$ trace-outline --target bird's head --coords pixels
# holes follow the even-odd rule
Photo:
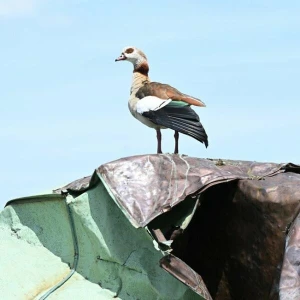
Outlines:
[[[129,46],[131,47],[125,47],[122,52],[121,55],[114,61],[119,61],[126,60],[130,62],[134,65],[135,68],[144,63],[147,62],[147,58],[145,54],[140,50],[135,47]]]

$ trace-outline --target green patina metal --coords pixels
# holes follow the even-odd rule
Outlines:
[[[6,299],[129,299],[174,299],[203,299],[198,294],[163,270],[159,265],[159,260],[167,253],[155,247],[155,243],[147,228],[134,228],[119,208],[101,181],[97,180],[92,187],[79,195],[66,197],[58,194],[42,195],[18,199],[8,202],[4,210],[0,214],[0,264],[1,268],[0,287],[0,299]],[[179,225],[183,224],[187,216],[193,212],[195,200],[191,199],[191,205],[186,205],[184,216],[178,211],[174,210],[174,215],[178,215]]]

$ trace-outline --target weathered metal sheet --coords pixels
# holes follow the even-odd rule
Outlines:
[[[53,192],[57,194],[59,194],[62,192],[71,190],[75,192],[82,192],[86,190],[86,189],[90,187],[90,184],[92,176],[87,176],[80,179],[76,180],[61,188],[55,189]]]
[[[220,183],[240,179],[255,179],[274,175],[285,171],[285,169],[294,166],[300,170],[300,167],[293,165],[269,163],[259,163],[255,162],[220,160],[216,161],[185,156],[161,154],[163,155],[147,155],[125,158],[112,162],[103,165],[97,169],[97,173],[105,182],[108,188],[113,195],[115,199],[133,224],[138,227],[142,227],[146,225],[157,216],[167,211],[182,201],[189,195],[203,191],[210,186]]]
[[[290,229],[287,238],[286,242],[286,246],[284,258],[281,275],[280,282],[280,299],[283,300],[300,299],[300,215],[299,213]]]
[[[135,229],[116,205],[101,182],[99,181],[95,186],[77,197],[68,196],[67,201],[63,201],[61,195],[41,195],[11,201],[4,210],[0,212],[0,263],[1,267],[0,278],[0,299],[45,299],[72,299],[76,300],[87,299],[119,299],[128,300],[137,299],[150,300],[155,299],[168,300],[172,294],[172,300],[191,299],[202,299],[198,294],[160,268],[159,261],[165,254],[153,247],[153,241],[145,228]]]
[[[102,165],[96,171],[91,178],[77,181],[54,192],[65,190],[79,194],[95,184],[99,177],[114,200],[126,216],[135,227],[144,227],[159,216],[162,217],[189,196],[201,194],[201,204],[194,214],[191,222],[186,230],[176,229],[179,233],[176,238],[173,234],[166,238],[159,230],[155,230],[157,240],[162,243],[158,236],[163,237],[163,243],[167,243],[174,238],[172,246],[176,255],[160,264],[171,274],[195,289],[195,278],[202,277],[213,299],[279,299],[279,280],[281,275],[280,287],[282,299],[297,299],[300,295],[297,273],[299,269],[297,255],[299,247],[300,224],[295,223],[287,243],[283,272],[281,270],[287,233],[290,225],[296,217],[300,209],[300,166],[292,164],[263,163],[244,161],[199,159],[186,156],[162,154],[163,155],[148,155],[128,157]]]
[[[185,244],[184,252],[179,254],[180,258],[201,275],[213,298],[217,300],[230,299],[279,299],[279,281],[286,237],[290,225],[299,212],[300,206],[300,175],[288,172],[271,177],[267,177],[263,180],[242,180],[212,187],[203,193],[201,205],[188,228],[185,234],[188,240]],[[297,280],[298,276],[294,277],[297,260],[294,260],[294,274],[290,273],[290,285],[293,280]],[[293,260],[288,251],[295,248],[287,248],[287,259]],[[285,299],[300,299],[300,293],[297,297]],[[287,278],[283,268],[283,278]],[[198,245],[201,240],[201,246]]]
[[[183,282],[188,286],[194,291],[200,295],[201,295],[207,300],[212,300],[212,299],[200,275],[198,274],[190,267],[180,259],[174,255],[170,254],[162,258],[160,261],[160,266],[182,282]]]

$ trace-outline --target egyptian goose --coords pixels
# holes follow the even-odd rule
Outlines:
[[[133,116],[146,125],[156,130],[157,134],[157,153],[162,153],[161,142],[161,129],[169,128],[174,130],[175,146],[174,154],[178,154],[178,148],[179,132],[188,135],[205,144],[206,148],[208,145],[207,135],[200,121],[199,117],[190,105],[205,107],[205,105],[201,100],[182,93],[169,85],[156,82],[151,82],[148,76],[149,67],[146,55],[140,50],[135,47],[126,47],[115,61],[128,61],[132,63],[134,67],[133,74],[133,78],[130,93],[129,104],[129,110]]]

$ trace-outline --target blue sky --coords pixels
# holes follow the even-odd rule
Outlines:
[[[130,114],[127,107],[133,66],[126,62],[114,62],[124,46],[133,45],[143,50],[149,58],[150,76],[152,80],[170,84],[183,92],[201,98],[206,104],[207,108],[195,108],[208,134],[210,145],[206,150],[203,145],[189,137],[180,135],[180,153],[198,157],[300,163],[299,153],[300,143],[299,93],[300,63],[300,1],[169,1],[151,2],[147,1],[35,0],[0,0],[1,73],[0,109],[1,167],[0,179],[2,195],[1,206],[13,198],[35,194],[67,183],[90,174],[101,164],[123,157],[139,154],[156,153],[156,133],[137,121]],[[172,152],[174,147],[173,132],[166,129],[163,133],[163,152]]]

